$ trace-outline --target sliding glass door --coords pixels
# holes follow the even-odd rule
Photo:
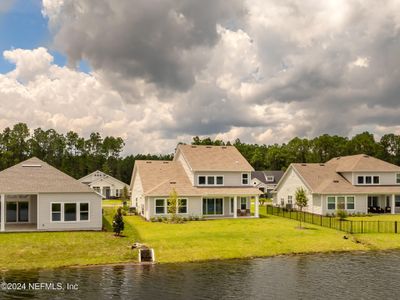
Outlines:
[[[6,205],[6,222],[12,223],[21,222],[29,222],[29,202],[23,201],[19,201],[17,202],[7,202]]]
[[[221,198],[204,198],[203,201],[203,215],[223,215],[223,199]]]

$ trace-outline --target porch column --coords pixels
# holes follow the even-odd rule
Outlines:
[[[0,231],[3,232],[5,231],[5,195],[3,194],[0,195],[1,207],[1,222]]]
[[[256,195],[255,198],[255,217],[258,218],[259,216],[259,195]]]
[[[234,196],[233,210],[234,210],[233,214],[234,218],[237,218],[237,203],[238,197],[236,196]]]
[[[394,214],[395,214],[395,196],[396,195],[392,194],[391,209],[391,213]]]

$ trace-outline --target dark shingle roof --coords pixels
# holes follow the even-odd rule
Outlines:
[[[270,183],[277,184],[282,177],[284,173],[284,171],[272,170],[266,170],[264,171],[255,171],[251,173],[251,179],[257,178],[259,180],[264,183]],[[266,180],[266,176],[274,176],[274,181],[272,182],[267,182]]]

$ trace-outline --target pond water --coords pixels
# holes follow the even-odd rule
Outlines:
[[[370,252],[366,253],[351,253],[286,256],[248,260],[238,260],[197,263],[139,266],[140,265],[110,266],[17,272],[0,273],[0,282],[15,283],[53,283],[55,288],[60,284],[64,290],[50,290],[43,286],[31,285],[37,290],[13,291],[0,291],[0,299],[166,299],[334,299],[400,299],[400,252]],[[67,291],[66,284],[70,285]]]

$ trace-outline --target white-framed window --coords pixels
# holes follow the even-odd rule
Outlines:
[[[397,173],[396,176],[396,183],[399,184],[400,184],[400,173]]]
[[[355,197],[353,196],[328,196],[327,199],[327,209],[330,210],[334,210],[338,209],[343,210],[345,209],[350,210],[354,210],[355,208]]]
[[[51,218],[52,222],[60,222],[62,220],[61,215],[62,217],[61,204],[62,203],[52,203],[51,206]]]
[[[348,210],[353,210],[355,207],[354,197],[347,197],[347,203],[346,205],[348,206],[346,206]]]
[[[178,199],[178,213],[182,214],[186,214],[188,211],[188,200],[186,199]]]
[[[77,203],[64,203],[64,222],[70,222],[77,221]]]
[[[55,202],[51,204],[51,213],[50,211],[51,222],[72,222],[89,221],[90,215],[90,204],[87,202]]]
[[[206,176],[198,176],[198,185],[205,185],[206,183]]]
[[[248,185],[249,183],[249,174],[247,173],[242,173],[241,179],[242,181],[242,185]]]
[[[293,198],[291,195],[288,195],[288,204],[292,204]]]
[[[357,184],[360,185],[379,185],[380,183],[380,176],[376,175],[361,175],[357,176]]]
[[[100,187],[94,186],[96,187],[92,187],[94,188],[92,189],[98,193],[102,193],[100,191]]]
[[[166,200],[164,199],[155,199],[155,214],[164,214],[166,213],[166,209],[165,204]]]
[[[247,208],[247,197],[241,197],[240,200],[240,209],[242,210],[246,210]]]
[[[274,180],[274,176],[266,176],[266,181],[269,182],[273,182]]]
[[[198,178],[198,185],[205,185],[209,186],[220,185],[224,185],[224,176],[222,175],[199,175]]]
[[[171,211],[171,207],[172,203],[166,199],[155,199],[155,214],[158,215],[163,214],[167,214]],[[176,212],[181,214],[185,214],[188,213],[188,199],[184,198],[180,198],[177,200],[176,207]]]
[[[82,221],[88,221],[89,219],[89,203],[80,203],[79,206],[79,220]]]

